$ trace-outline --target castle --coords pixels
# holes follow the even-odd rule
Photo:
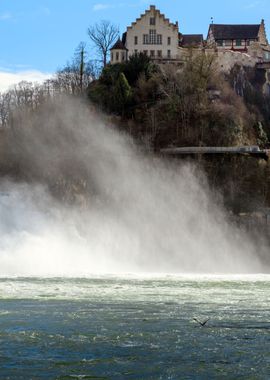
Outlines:
[[[202,51],[215,54],[217,58],[217,63],[221,71],[227,72],[236,64],[247,66],[265,65],[270,69],[270,46],[268,42],[263,19],[260,24],[250,25],[230,25],[210,24],[207,38],[205,41],[202,34],[194,34],[188,35],[180,33],[178,22],[173,23],[152,4],[149,9],[127,28],[127,30],[111,49],[111,64],[123,62],[133,55],[142,52],[146,54],[153,60],[160,64],[171,63],[178,65],[184,64],[191,49],[198,52]]]

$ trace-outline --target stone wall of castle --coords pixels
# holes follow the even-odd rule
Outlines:
[[[243,66],[248,67],[255,67],[255,66],[258,61],[257,57],[252,56],[247,53],[244,53],[232,51],[219,51],[215,53],[217,61],[217,68],[224,72],[229,72],[233,67],[235,65]]]

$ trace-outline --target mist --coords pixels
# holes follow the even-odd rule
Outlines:
[[[168,161],[151,156],[141,151],[128,136],[122,134],[104,118],[79,101],[65,98],[42,106],[34,115],[21,114],[15,119],[13,131],[9,133],[1,158],[7,161],[9,170],[5,169],[0,188],[0,276],[86,276],[98,273],[106,274],[121,273],[254,273],[269,272],[268,248],[262,243],[258,246],[250,240],[246,233],[230,223],[217,194],[209,188],[206,178],[195,164]]]

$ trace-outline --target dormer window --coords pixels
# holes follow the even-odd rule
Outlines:
[[[154,17],[150,17],[150,25],[156,25],[156,18]]]

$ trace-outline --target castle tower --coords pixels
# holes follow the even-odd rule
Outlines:
[[[127,58],[127,50],[120,38],[118,40],[110,50],[111,54],[111,64],[126,62]]]

